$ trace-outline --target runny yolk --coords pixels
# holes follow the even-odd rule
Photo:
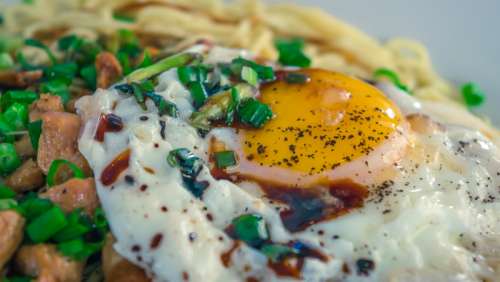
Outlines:
[[[292,84],[281,80],[262,86],[260,100],[271,106],[275,117],[261,129],[253,129],[243,130],[242,146],[245,157],[249,160],[262,166],[280,167],[311,175],[334,169],[338,166],[368,154],[387,139],[396,129],[401,120],[401,115],[398,108],[376,88],[364,82],[342,74],[316,69],[309,69],[299,71],[311,78],[308,82],[301,84]]]

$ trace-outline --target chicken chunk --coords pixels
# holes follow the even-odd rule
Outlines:
[[[35,157],[36,153],[32,145],[29,135],[24,135],[17,141],[14,144],[16,151],[21,158]]]
[[[112,53],[108,52],[102,52],[97,56],[95,64],[97,73],[97,88],[107,88],[119,79],[122,75],[122,68],[120,63],[117,59]]]
[[[61,97],[53,95],[47,94],[42,94],[38,100],[33,103],[30,107],[30,121],[35,121],[41,119],[43,113],[50,112],[64,112],[64,108]]]
[[[5,184],[13,189],[15,192],[20,193],[32,190],[41,186],[44,184],[44,177],[43,173],[36,163],[36,162],[31,159],[29,159],[26,161],[10,175],[5,179]]]
[[[22,71],[20,72],[12,70],[8,70],[4,71],[0,71],[0,86],[8,88],[26,88],[32,85],[43,77],[43,73],[41,70],[29,71]]]
[[[65,159],[75,164],[83,170],[88,176],[90,173],[90,169],[88,163],[78,150],[77,145],[78,137],[81,123],[80,119],[77,115],[63,112],[47,112],[42,115],[43,124],[42,125],[42,131],[39,142],[38,159],[38,165],[46,174],[53,160],[60,159]]]
[[[23,274],[28,276],[37,277],[35,281],[40,282],[80,282],[82,277],[84,262],[78,262],[64,256],[56,250],[55,245],[43,244],[39,244],[35,245],[26,245],[20,248],[15,258],[15,265]]]
[[[113,249],[113,245],[115,240],[111,234],[108,234],[105,245],[102,251],[102,256],[103,270],[106,282],[145,282],[152,281],[147,276],[144,270],[137,266],[131,263],[121,256]]]
[[[70,212],[77,208],[81,208],[90,215],[92,215],[99,204],[94,182],[94,178],[81,179],[73,178],[64,183],[50,188],[45,192],[41,193],[40,197],[49,199],[53,202],[58,204],[65,212]]]
[[[9,260],[16,250],[18,246],[21,242],[23,237],[23,231],[25,223],[24,219],[21,215],[14,211],[5,210],[0,212],[0,273],[4,266]]]

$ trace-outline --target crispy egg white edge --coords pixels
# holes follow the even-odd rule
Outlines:
[[[174,69],[160,75],[157,90],[159,94],[178,105],[182,119],[162,118],[166,123],[166,141],[159,134],[159,118],[153,104],[147,102],[148,110],[144,113],[133,99],[121,96],[113,90],[98,90],[94,95],[82,98],[77,104],[78,112],[86,121],[79,143],[80,150],[88,160],[95,174],[98,193],[116,239],[115,249],[123,256],[147,270],[158,281],[182,281],[182,272],[188,272],[191,281],[238,281],[244,276],[262,277],[266,281],[290,280],[276,275],[266,267],[267,260],[263,255],[245,245],[233,254],[231,266],[227,268],[222,265],[220,255],[232,246],[232,241],[222,230],[238,215],[251,212],[262,214],[268,223],[273,240],[283,242],[293,239],[300,239],[330,255],[332,259],[327,263],[307,258],[302,277],[309,282],[344,277],[346,281],[376,281],[392,279],[398,282],[417,277],[421,280],[467,281],[496,275],[486,263],[492,248],[499,248],[500,225],[498,217],[500,206],[499,200],[486,204],[468,200],[470,193],[481,197],[488,192],[498,192],[500,163],[497,148],[477,132],[458,127],[449,127],[446,131],[430,136],[416,136],[421,146],[432,148],[435,154],[428,164],[420,164],[417,169],[412,159],[401,162],[401,173],[395,178],[391,191],[404,190],[386,197],[379,202],[367,202],[365,206],[337,219],[317,224],[304,231],[291,234],[284,228],[277,211],[265,200],[231,182],[213,179],[206,166],[200,177],[211,183],[202,200],[194,198],[183,186],[179,171],[167,165],[165,159],[171,149],[187,147],[207,162],[208,141],[199,137],[196,132],[185,120],[192,111],[190,95],[179,82]],[[129,185],[119,178],[112,190],[98,180],[103,169],[118,154],[129,147],[132,151],[129,169],[124,173],[134,176],[136,185]],[[124,121],[125,129],[117,133],[107,133],[103,143],[96,142],[93,137],[100,112],[118,114]],[[418,101],[389,87],[383,91],[406,112],[422,113]],[[376,267],[368,277],[356,274],[355,260],[364,257],[373,259]],[[214,61],[227,61],[241,53],[221,48],[209,54]],[[460,173],[438,162],[444,158],[463,164],[464,168]],[[159,249],[150,250],[150,239],[158,233],[164,234]],[[456,155],[459,142],[463,140],[472,142],[466,153]],[[344,263],[350,267],[352,273],[346,276],[341,270]],[[153,176],[143,170],[144,165],[154,169],[157,173]],[[142,250],[139,255],[131,250],[132,245],[140,245]],[[148,183],[148,189],[143,193],[137,188],[142,183]],[[253,267],[249,273],[244,272],[245,263]],[[188,238],[195,231],[196,239],[192,244]],[[149,116],[147,121],[138,120],[140,115]],[[457,191],[450,181],[462,185]],[[169,209],[167,213],[160,212],[163,205]],[[207,220],[207,212],[213,216],[213,221]],[[317,230],[323,230],[325,235],[319,236]],[[112,111],[112,106],[116,101],[118,106]],[[476,250],[470,246],[475,241]],[[256,184],[246,183],[243,187]]]

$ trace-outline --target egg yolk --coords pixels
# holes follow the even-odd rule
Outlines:
[[[248,129],[241,131],[243,152],[246,159],[261,166],[286,168],[304,174],[312,175],[324,172],[368,154],[387,139],[397,128],[401,120],[400,111],[381,91],[365,82],[339,73],[315,69],[297,71],[310,78],[306,83],[294,84],[281,80],[262,86],[260,100],[270,106],[275,117],[260,129]]]

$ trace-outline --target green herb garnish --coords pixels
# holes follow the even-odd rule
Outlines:
[[[200,55],[196,53],[183,53],[175,55],[163,59],[150,66],[136,70],[127,76],[126,79],[129,83],[142,81],[143,80],[148,79],[170,69],[186,65],[200,59]]]
[[[237,164],[236,157],[234,151],[223,151],[219,152],[216,152],[214,155],[216,166],[219,168],[225,168],[233,166]]]
[[[31,241],[35,243],[40,243],[44,242],[48,240],[54,235],[63,229],[68,223],[65,216],[63,211],[58,206],[54,206],[34,219],[28,224],[26,228],[26,232]]]
[[[6,176],[4,175],[8,175],[17,169],[21,164],[21,160],[15,149],[14,145],[9,143],[1,143],[0,146],[0,174]]]
[[[81,169],[75,164],[71,162],[66,160],[59,159],[52,161],[52,162],[47,173],[47,185],[50,187],[57,185],[59,183],[56,183],[56,178],[60,168],[64,166],[68,167],[72,172],[73,174],[73,178],[78,178],[82,179],[85,178],[85,175]]]
[[[265,221],[260,215],[252,214],[245,214],[233,219],[232,224],[234,235],[237,239],[241,240],[251,246],[256,247],[263,243],[265,241],[269,239],[269,236]]]
[[[36,121],[35,121],[28,123],[27,127],[30,138],[31,143],[34,150],[37,151],[40,137],[42,129],[42,120],[38,120]]]
[[[239,108],[238,113],[239,118],[242,123],[250,125],[255,128],[260,128],[268,121],[272,118],[273,114],[271,109],[268,105],[263,103],[259,101],[254,98],[250,98],[242,102]]]
[[[311,65],[311,61],[305,54],[303,50],[304,48],[304,40],[300,39],[292,39],[288,40],[284,39],[276,40],[275,45],[279,53],[279,62],[285,66],[308,67]]]
[[[478,106],[482,104],[484,102],[485,98],[484,92],[481,90],[477,84],[470,82],[462,86],[461,93],[466,105],[470,107]]]
[[[399,77],[394,71],[384,68],[380,68],[375,71],[373,75],[375,79],[385,78],[392,82],[395,86],[411,95],[411,91],[409,89],[406,85],[402,83]]]

